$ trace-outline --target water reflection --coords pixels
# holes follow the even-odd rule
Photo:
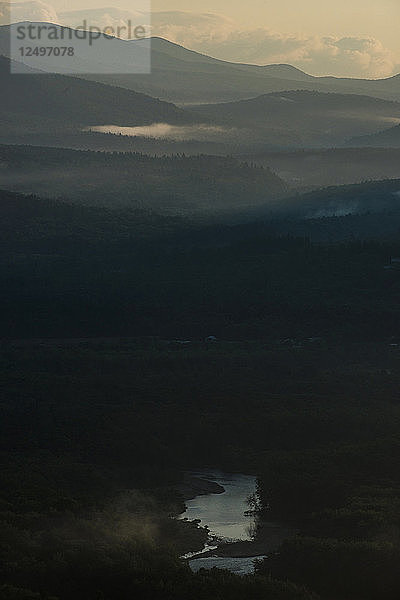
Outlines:
[[[221,569],[226,569],[237,575],[244,575],[254,573],[254,563],[256,559],[255,557],[241,558],[217,557],[209,557],[207,558],[201,558],[189,561],[189,564],[193,572],[196,572],[203,568],[208,569],[216,568]]]
[[[194,476],[218,483],[224,487],[225,492],[221,494],[211,494],[199,496],[192,500],[186,502],[187,511],[181,516],[190,520],[200,519],[203,526],[207,525],[211,535],[224,540],[251,540],[254,530],[254,516],[248,513],[249,507],[246,499],[256,491],[256,477],[239,474],[228,474],[214,471],[210,472],[203,472],[190,473]]]

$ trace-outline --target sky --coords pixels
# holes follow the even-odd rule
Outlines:
[[[327,75],[377,78],[390,76],[400,72],[400,0],[246,0],[202,0],[201,4],[196,0],[120,0],[32,0],[46,3],[57,13],[79,9],[92,9],[107,6],[132,12],[151,6],[153,17],[153,33],[190,48],[226,60],[258,64],[289,63],[315,75]],[[111,18],[105,11],[103,22]]]
[[[251,0],[246,2],[242,0],[201,0],[201,12],[216,12],[230,17],[239,24],[251,28],[256,28],[260,26],[288,33],[300,33],[330,35],[335,34],[342,36],[354,35],[361,36],[367,35],[379,37],[383,43],[393,44],[399,48],[400,4],[399,0]],[[175,10],[199,12],[199,2],[195,0],[153,0],[152,6],[155,11]]]
[[[246,0],[202,0],[201,12],[218,13],[232,20],[236,26],[239,39],[243,39],[239,32],[259,31],[256,36],[258,47],[251,62],[266,62],[262,59],[282,57],[283,63],[287,54],[289,61],[315,74],[327,74],[374,77],[391,75],[400,71],[400,0]],[[191,11],[198,12],[198,2],[194,0],[153,0],[153,11]],[[204,45],[205,49],[219,54],[220,58],[239,60],[239,53],[234,51],[234,43],[222,45],[218,48],[210,43]],[[282,40],[282,52],[268,52],[274,40]],[[261,40],[261,29],[269,33],[269,39]],[[297,49],[292,48],[298,40]],[[247,57],[252,58],[250,50]],[[244,53],[244,41],[241,46]],[[262,46],[267,50],[263,54]],[[346,56],[349,62],[346,67]]]

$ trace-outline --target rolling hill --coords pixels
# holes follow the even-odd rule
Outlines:
[[[391,180],[376,181],[340,186],[332,186],[292,196],[281,202],[280,207],[282,214],[288,214],[291,218],[310,219],[318,219],[330,217],[343,217],[350,215],[380,214],[386,212],[396,213],[396,222],[399,216],[400,202],[400,178]],[[271,213],[267,204],[264,209],[258,212],[259,216],[263,214],[267,216]],[[379,222],[375,225],[379,230]]]
[[[122,207],[127,206],[139,209],[153,210],[163,214],[195,214],[199,215],[233,212],[264,204],[282,197],[286,191],[286,186],[282,180],[267,169],[251,167],[232,158],[207,156],[188,157],[182,156],[156,158],[140,154],[89,152],[40,147],[0,146],[0,187],[15,192],[41,195],[46,198],[64,198],[76,203],[91,206]]]
[[[0,60],[0,112],[3,133],[8,131],[25,133],[31,131],[54,129],[58,130],[110,123],[124,125],[142,125],[165,121],[176,124],[192,123],[194,118],[181,109],[173,105],[130,90],[110,86],[77,78],[60,75],[41,74],[37,75],[10,74],[10,60],[3,56]]]
[[[36,194],[44,198],[63,199],[78,206],[155,211],[159,214],[201,217],[217,216],[238,222],[261,218],[288,218],[305,219],[396,210],[400,209],[400,179],[334,186],[294,195],[281,179],[268,169],[249,165],[233,158],[209,156],[187,157],[182,156],[153,158],[146,155],[65,150],[60,148],[0,146],[0,188],[19,193]]]
[[[356,146],[391,148],[400,148],[400,124],[390,128],[370,135],[356,137],[349,140],[349,144]]]
[[[400,103],[357,95],[325,94],[317,92],[297,91],[290,91],[265,95],[252,99],[228,103],[191,106],[191,112],[198,114],[199,120],[208,120],[223,125],[251,130],[254,136],[276,146],[296,146],[300,147],[341,145],[351,136],[373,133],[382,123],[397,123],[400,119]]]
[[[268,166],[291,186],[298,189],[305,188],[309,189],[357,183],[374,180],[395,179],[400,179],[400,148],[366,148],[354,147],[350,148],[318,149],[292,151],[270,152],[255,153],[247,155],[241,155],[241,159],[262,166]]]

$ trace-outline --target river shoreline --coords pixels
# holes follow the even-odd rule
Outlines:
[[[222,494],[225,492],[225,488],[221,485],[215,482],[199,477],[188,474],[185,474],[183,481],[177,488],[178,492],[182,495],[185,502],[195,499],[197,497],[212,494]],[[187,510],[185,509],[182,514]]]
[[[277,551],[282,543],[288,538],[298,533],[293,529],[287,529],[278,524],[275,526],[268,526],[268,531],[261,534],[259,539],[248,541],[224,542],[216,545],[215,549],[200,553],[191,556],[191,560],[213,557],[226,558],[251,558],[264,557]]]
[[[296,534],[295,530],[284,526],[279,523],[265,522],[258,526],[257,539],[243,539],[235,540],[219,538],[219,537],[211,534],[208,543],[202,551],[194,553],[190,555],[190,562],[208,558],[231,559],[252,559],[261,558],[277,551],[284,540]],[[221,484],[201,476],[197,474],[186,474],[185,479],[180,487],[180,491],[184,497],[185,501],[193,500],[199,497],[217,494],[222,494],[227,491]],[[207,527],[208,524],[206,519],[202,519],[202,526]],[[184,516],[186,511],[184,511],[179,518],[185,518]]]

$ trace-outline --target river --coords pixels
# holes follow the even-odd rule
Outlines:
[[[250,509],[246,499],[256,491],[256,477],[240,474],[229,474],[217,471],[190,472],[191,476],[218,483],[225,489],[224,493],[201,495],[186,502],[187,510],[180,517],[192,520],[199,519],[202,526],[208,526],[210,533],[209,543],[204,550],[208,556],[202,557],[197,554],[195,559],[188,555],[189,564],[193,571],[197,571],[201,568],[209,569],[215,567],[229,570],[237,574],[243,575],[254,572],[254,561],[257,556],[243,557],[209,556],[211,550],[216,550],[217,541],[222,543],[251,540],[255,524],[254,516],[246,512]]]

